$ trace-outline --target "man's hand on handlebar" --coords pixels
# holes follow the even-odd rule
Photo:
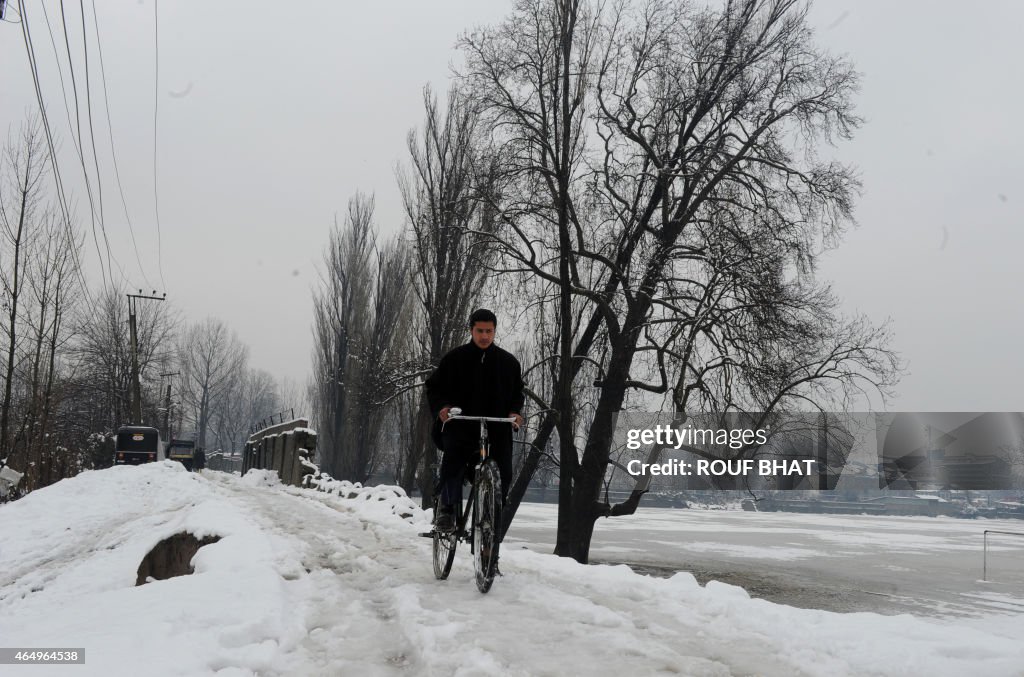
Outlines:
[[[509,412],[509,418],[513,418],[514,420],[512,424],[514,429],[518,430],[523,423],[524,419],[519,413],[513,412]]]

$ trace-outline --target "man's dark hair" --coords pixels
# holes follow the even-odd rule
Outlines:
[[[494,324],[495,328],[497,327],[497,319],[495,315],[490,309],[481,308],[474,311],[470,317],[469,324],[471,330],[477,322],[490,322]]]

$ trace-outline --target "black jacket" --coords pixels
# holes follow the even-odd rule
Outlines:
[[[521,413],[524,403],[523,383],[520,363],[513,355],[492,343],[486,350],[482,350],[471,341],[453,349],[442,358],[438,367],[426,382],[427,397],[435,422],[435,443],[439,436],[440,422],[437,417],[442,409],[447,406],[461,407],[463,415],[505,417],[512,413]]]

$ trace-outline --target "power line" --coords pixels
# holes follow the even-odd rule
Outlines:
[[[63,70],[51,23],[50,22],[46,8],[46,4],[42,2],[41,6],[48,29],[48,32],[55,55],[55,61],[61,86],[61,91],[65,107],[66,114],[69,126],[72,132],[72,141],[78,154],[81,155],[82,151],[79,143],[79,139],[73,134],[74,130],[73,124],[71,120],[70,107],[67,96],[67,90],[63,75]]]
[[[29,21],[23,4],[19,7],[21,19],[22,31],[34,87],[46,138],[57,191],[58,200],[64,219],[64,223],[70,242],[75,243],[74,234],[72,230],[70,216],[55,153],[53,139],[40,84],[36,57],[30,31]],[[76,271],[86,299],[90,306],[95,306],[95,302],[92,297],[85,279],[77,247],[72,245],[70,249],[76,265]]]
[[[127,205],[120,176],[112,126],[112,117],[110,111],[109,101],[101,41],[95,2],[92,0],[92,6],[97,48],[99,59],[108,126],[108,130],[115,176],[131,238],[135,255],[139,270],[147,286],[153,286],[149,280],[144,268],[141,263],[133,226]]]
[[[103,264],[102,254],[99,250],[99,245],[96,235],[96,206],[91,184],[84,156],[84,146],[82,142],[80,107],[76,80],[67,27],[64,5],[64,0],[61,0],[60,4],[62,25],[67,53],[69,70],[76,111],[75,115],[78,140],[79,156],[85,182],[86,191],[90,208],[90,217],[94,239],[100,260],[101,273],[105,284],[107,272]],[[109,241],[101,217],[100,224],[107,253],[107,265],[110,266],[111,254]],[[113,286],[112,271],[110,275],[111,286]]]
[[[72,121],[61,61],[52,26],[44,2],[42,7],[55,57],[58,74],[72,140],[81,165],[92,210],[91,216],[94,239],[100,258],[101,270],[105,284],[108,277],[113,287],[115,272],[119,273],[122,284],[130,286],[127,273],[112,251],[109,234],[106,229],[105,212],[101,170],[98,160],[98,149],[96,144],[94,121],[91,106],[91,83],[86,12],[83,0],[80,0],[85,74],[85,91],[87,99],[88,121],[87,125],[90,137],[96,179],[96,193],[92,189],[92,183],[86,167],[85,148],[81,135],[80,103],[77,96],[77,87],[66,19],[62,2],[62,24],[70,74],[72,81],[76,107],[76,121]],[[119,174],[119,166],[114,145],[101,40],[93,1],[94,24],[96,31],[96,47],[100,60],[105,105],[115,173],[133,244],[133,250],[139,270],[147,284],[151,284],[142,265]],[[99,208],[98,218],[107,255],[107,269],[103,270],[103,262],[95,232],[97,201]]]
[[[91,91],[89,69],[89,56],[87,32],[85,18],[84,0],[79,0],[80,6],[82,25],[83,45],[88,123],[96,177],[100,220],[108,250],[108,266],[111,255],[105,225],[102,182],[96,147],[91,105]]]
[[[101,40],[94,0],[93,11],[97,50],[99,56],[110,142],[115,175],[125,215],[129,228],[138,269],[148,286],[152,286],[141,263],[133,226],[127,206],[120,175],[113,135]],[[100,222],[108,248],[108,264],[112,272],[116,268],[121,275],[121,281],[128,286],[128,276],[109,248],[109,238],[105,229],[105,213],[103,205],[102,184],[101,180],[91,112],[91,92],[89,90],[88,55],[85,21],[85,9],[82,5],[83,43],[85,45],[87,94],[89,103],[89,127],[99,190]],[[61,84],[61,89],[69,126],[72,132],[72,139],[80,160],[84,164],[84,150],[81,141],[75,134],[75,125],[71,119],[66,86],[59,52],[57,48],[52,26],[44,2],[42,8],[47,25],[51,42],[56,58],[56,64]],[[76,114],[78,109],[76,100]]]
[[[92,190],[85,164],[84,151],[80,136],[80,122],[78,134],[76,135],[76,125],[72,122],[67,95],[67,90],[61,65],[60,51],[57,47],[52,27],[45,4],[41,3],[42,8],[52,46],[55,54],[55,61],[61,85],[61,91],[73,144],[83,170],[83,174],[86,184],[86,191],[90,198],[92,229],[95,244],[101,267],[102,279],[105,285],[106,275],[103,265],[102,253],[95,233],[95,209],[92,198]],[[69,71],[74,85],[74,76],[73,65],[67,33],[65,28],[65,43],[68,49]],[[112,255],[104,226],[103,231],[107,254],[107,264],[112,267],[111,261]],[[77,90],[75,87],[76,120],[80,120],[78,115],[79,107],[77,96]]]
[[[158,237],[158,268],[163,288],[167,288],[162,269],[162,241],[159,212],[159,202],[157,172],[157,127],[159,104],[159,59],[158,0],[154,0],[154,37],[155,59],[154,120],[153,169],[154,191],[154,204]]]

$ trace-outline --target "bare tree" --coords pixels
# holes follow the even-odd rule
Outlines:
[[[314,399],[315,415],[320,436],[318,452],[322,464],[330,474],[341,478],[344,473],[341,446],[350,432],[346,414],[351,415],[349,400],[354,394],[352,371],[358,367],[359,320],[369,303],[370,286],[369,262],[374,236],[372,224],[373,198],[357,193],[349,202],[343,231],[336,222],[330,233],[330,242],[324,256],[325,270],[322,276],[321,288],[314,296],[314,330],[316,338],[314,361],[314,378],[316,390]]]
[[[397,388],[395,379],[391,376],[405,366],[411,341],[410,322],[411,310],[409,288],[409,248],[397,238],[389,242],[377,253],[372,302],[366,326],[368,332],[361,342],[360,360],[361,366],[358,401],[354,402],[357,419],[354,470],[364,465],[366,478],[378,468],[383,455],[379,448],[381,444],[392,444],[397,437],[393,427],[387,430],[387,441],[380,438],[387,417],[394,419],[395,407],[392,403]]]
[[[0,401],[0,457],[6,457],[11,445],[13,394],[16,380],[15,361],[22,338],[19,333],[19,314],[24,290],[29,242],[35,238],[47,172],[45,151],[38,122],[26,122],[15,136],[9,135],[0,164],[0,224],[9,259],[0,268],[0,281],[3,287],[3,336],[5,344],[0,376],[3,381],[3,392]]]
[[[412,329],[419,346],[406,369],[398,375],[401,386],[417,385],[464,336],[467,318],[482,292],[491,252],[487,242],[496,225],[499,162],[482,139],[478,113],[470,100],[457,89],[450,90],[443,112],[429,86],[422,91],[425,114],[422,130],[411,130],[407,138],[410,166],[398,176],[413,248],[412,281],[419,302]],[[400,484],[410,492],[418,469],[424,508],[432,504],[433,482],[431,469],[437,458],[429,433],[432,420],[425,394],[421,393],[415,411],[415,424]]]
[[[181,377],[183,401],[196,429],[198,447],[206,448],[208,431],[212,426],[212,414],[227,401],[233,390],[237,389],[248,359],[248,349],[220,319],[208,318],[191,326],[178,343],[178,360]]]
[[[212,416],[215,444],[217,448],[227,451],[235,451],[243,448],[254,423],[279,412],[285,406],[281,399],[279,386],[275,378],[267,371],[255,369],[246,369],[238,380],[237,387],[227,392]]]
[[[502,253],[517,265],[560,289],[561,322],[568,322],[566,291],[574,297],[573,311],[583,311],[568,381],[564,362],[553,409],[567,416],[566,390],[588,359],[596,363],[599,393],[582,452],[566,449],[572,430],[561,431],[562,492],[556,552],[586,562],[595,519],[634,511],[644,486],[623,506],[611,506],[600,500],[613,436],[613,414],[633,402],[661,396],[678,411],[758,411],[768,416],[801,402],[820,406],[866,387],[885,392],[899,368],[887,347],[888,333],[859,318],[841,318],[834,297],[813,278],[815,255],[838,241],[851,216],[857,183],[849,167],[817,159],[816,148],[836,137],[849,137],[860,122],[851,109],[858,78],[849,64],[816,48],[806,21],[806,8],[792,0],[742,0],[714,10],[682,0],[655,0],[639,6],[616,5],[602,17],[590,9],[592,32],[556,31],[557,39],[578,41],[577,53],[593,53],[594,59],[571,70],[564,98],[594,111],[593,128],[576,134],[572,154],[587,166],[568,176],[569,228],[540,230],[538,210],[503,211]],[[513,141],[549,130],[520,76],[548,60],[554,44],[573,53],[558,40],[537,41],[538,26],[554,27],[577,3],[538,2],[518,4],[516,18],[487,39],[471,36],[471,74],[502,115],[494,130]],[[529,23],[523,9],[538,10],[549,20]],[[557,69],[535,79],[553,89]],[[563,332],[559,356],[568,359]],[[557,170],[545,180],[557,184]]]
[[[291,377],[286,376],[276,381],[279,398],[279,409],[283,410],[287,408],[289,412],[294,411],[295,417],[309,417],[311,410],[310,400],[308,394],[308,389],[304,387],[296,380]],[[251,420],[255,422],[260,417],[255,417]]]
[[[131,419],[131,350],[128,326],[128,308],[124,289],[115,288],[103,289],[95,295],[95,307],[81,308],[75,329],[76,336],[70,351],[75,360],[72,376],[75,401],[79,411],[83,437],[91,432],[112,431]],[[164,396],[158,392],[159,373],[169,371],[174,354],[174,329],[177,324],[175,310],[163,302],[138,305],[137,317],[139,370],[143,388],[143,417],[147,424],[157,426],[162,420],[157,411]]]
[[[522,471],[511,489],[504,522],[507,526],[557,425],[559,452],[559,519],[556,552],[564,553],[568,539],[570,506],[579,463],[575,437],[577,423],[573,417],[573,381],[584,364],[573,357],[586,354],[598,333],[599,320],[583,328],[576,321],[581,306],[573,301],[580,286],[580,261],[572,240],[582,238],[585,225],[579,202],[586,136],[585,130],[592,57],[596,43],[599,12],[581,0],[518,0],[510,17],[497,27],[470,32],[460,43],[468,61],[463,78],[486,114],[493,133],[501,139],[507,177],[512,181],[500,211],[502,232],[498,245],[507,261],[504,272],[534,276],[539,271],[556,290],[558,339],[555,345],[543,347],[539,359],[545,362],[551,357],[557,370],[550,401],[540,403],[544,413]]]
[[[374,198],[357,193],[349,202],[349,209],[343,227],[334,226],[324,258],[326,269],[321,276],[322,282],[314,297],[316,347],[314,353],[312,400],[319,433],[318,450],[322,465],[335,477],[365,483],[386,459],[380,448],[382,426],[394,407],[390,405],[397,388],[395,375],[408,361],[407,354],[410,343],[409,318],[409,249],[401,240],[396,238],[379,247],[373,219]]]
[[[77,300],[79,290],[76,262],[72,249],[81,246],[83,238],[70,239],[66,228],[54,216],[55,212],[51,210],[44,216],[37,246],[33,248],[26,279],[30,293],[24,320],[27,342],[22,377],[27,389],[12,442],[12,453],[21,460],[27,471],[23,489],[28,490],[47,485],[68,475],[68,471],[77,470],[78,464],[61,457],[57,450],[63,441],[66,450],[72,442],[52,433],[53,417],[61,403],[62,384],[58,379],[58,368],[73,336],[71,324],[67,319]]]

